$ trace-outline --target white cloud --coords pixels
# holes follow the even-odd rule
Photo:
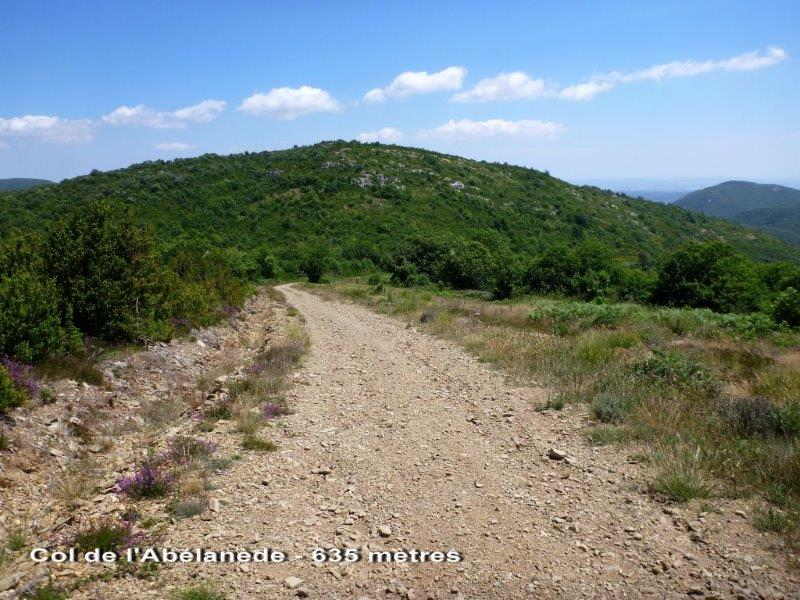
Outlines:
[[[564,99],[573,100],[591,100],[596,95],[608,91],[614,87],[613,83],[606,81],[594,80],[564,88],[559,92],[559,96]]]
[[[524,72],[518,71],[510,73],[503,73],[491,78],[482,79],[472,89],[454,95],[452,100],[459,102],[473,102],[504,101],[536,98],[548,94],[548,87],[542,79],[533,79]]]
[[[284,120],[291,120],[304,115],[319,112],[335,112],[341,109],[341,105],[325,90],[304,85],[297,88],[283,87],[273,89],[266,93],[257,93],[245,99],[237,109],[257,116],[265,115]]]
[[[17,117],[13,117],[6,119],[0,117],[0,136],[37,137],[47,141],[65,143],[72,143],[90,141],[93,137],[93,125],[91,121],[83,119],[77,120],[63,119],[57,116],[37,115],[28,115]]]
[[[160,143],[155,146],[156,150],[171,152],[175,151],[179,152],[189,150],[194,148],[193,145],[181,142],[166,142],[164,143]]]
[[[365,143],[372,142],[396,143],[403,138],[403,134],[399,129],[392,127],[385,127],[378,130],[359,133],[358,140]]]
[[[101,117],[105,123],[113,125],[133,125],[157,128],[185,128],[188,122],[201,123],[206,123],[216,119],[225,108],[228,103],[220,100],[205,100],[197,104],[169,112],[159,111],[142,104],[131,106],[124,105],[120,106],[110,113]]]
[[[208,99],[192,106],[184,107],[173,112],[174,117],[180,120],[190,121],[200,123],[206,123],[215,119],[223,112],[227,105],[226,101]]]
[[[451,120],[444,124],[431,130],[422,131],[423,137],[457,138],[478,138],[498,136],[537,137],[551,138],[566,130],[563,124],[553,122],[533,120],[510,121],[501,119],[491,119],[484,121],[475,121],[468,119]]]
[[[621,82],[628,82],[642,80],[654,80],[658,81],[667,78],[693,76],[719,70],[726,71],[751,71],[773,66],[786,59],[788,55],[782,48],[770,47],[766,54],[761,54],[757,51],[747,53],[727,59],[716,61],[711,60],[699,62],[695,61],[676,61],[651,67],[628,74],[621,75],[617,74],[611,75],[618,77]]]
[[[141,104],[134,106],[121,105],[110,113],[102,116],[103,122],[113,125],[139,125],[149,127],[159,128],[180,127],[185,125],[178,121],[171,121],[166,118],[167,113],[161,113]]]
[[[460,89],[468,70],[459,66],[452,66],[435,73],[429,73],[425,71],[413,72],[409,71],[399,74],[388,86],[371,90],[365,94],[364,100],[368,102],[381,102],[391,98],[400,98],[412,95],[430,93],[440,91],[450,91]]]
[[[621,84],[643,81],[661,81],[665,79],[696,76],[717,71],[725,71],[729,72],[757,70],[773,66],[788,58],[788,53],[779,47],[770,47],[765,54],[757,51],[746,53],[723,60],[696,61],[692,60],[664,63],[628,73],[614,72],[596,76],[585,82],[562,89],[559,93],[560,98],[572,100],[588,100],[600,93],[608,91]]]

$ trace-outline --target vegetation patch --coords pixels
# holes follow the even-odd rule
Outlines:
[[[685,502],[697,498],[709,498],[712,494],[712,490],[699,470],[681,463],[667,465],[656,477],[651,487],[653,492],[675,502]]]
[[[67,600],[69,596],[66,591],[58,587],[51,585],[46,585],[42,586],[37,586],[33,591],[25,592],[22,596],[23,599],[28,600]]]
[[[208,585],[200,585],[174,592],[172,596],[172,600],[226,600],[226,596],[220,591]]]
[[[165,496],[172,488],[174,481],[174,476],[158,467],[149,464],[145,464],[138,468],[132,475],[124,477],[117,481],[116,486],[117,490],[122,494],[134,499],[142,499],[157,498]]]
[[[78,530],[72,539],[71,544],[80,552],[86,552],[96,549],[102,551],[120,552],[130,546],[134,539],[131,524],[125,521],[107,518],[87,523]]]
[[[277,451],[278,447],[275,443],[269,440],[266,440],[255,435],[245,435],[242,441],[242,447],[247,450],[265,452]]]
[[[608,425],[601,425],[590,428],[587,434],[587,438],[590,444],[594,446],[603,446],[611,444],[621,443],[630,439],[630,433],[623,427]]]

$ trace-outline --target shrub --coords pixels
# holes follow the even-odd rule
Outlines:
[[[25,393],[15,384],[5,366],[0,365],[0,415],[10,409],[21,405],[26,401],[27,397]]]
[[[600,331],[586,333],[576,345],[576,356],[584,362],[594,365],[606,363],[613,359],[617,349],[628,349],[639,343],[639,338],[635,333],[627,331]]]
[[[290,414],[291,412],[286,405],[285,402],[274,402],[268,401],[263,404],[261,409],[263,418],[267,420]]]
[[[237,432],[244,433],[248,435],[253,435],[264,425],[264,418],[260,411],[254,411],[248,407],[244,407],[236,413],[236,428]]]
[[[629,435],[626,429],[622,427],[610,425],[601,425],[590,429],[587,434],[587,438],[590,444],[594,446],[602,446],[622,442],[628,439]]]
[[[442,282],[456,289],[486,289],[490,284],[495,267],[493,257],[486,247],[476,241],[463,241],[459,240],[450,244],[438,267],[437,278]]]
[[[92,357],[85,352],[81,352],[73,354],[49,357],[36,367],[37,372],[51,379],[61,379],[65,378],[98,386],[104,384],[104,378],[102,373],[96,366]]]
[[[754,516],[753,524],[756,528],[762,531],[768,531],[778,533],[785,533],[793,529],[796,524],[790,515],[784,512],[777,510],[772,507],[768,507],[767,510],[758,510]]]
[[[711,373],[702,365],[697,363],[690,358],[678,352],[654,351],[654,356],[633,366],[633,370],[637,374],[666,385],[689,389],[708,394],[714,394],[718,389],[718,384],[714,379]]]
[[[27,539],[23,531],[18,530],[9,534],[6,544],[9,551],[16,552],[25,548],[27,543]]]
[[[309,282],[314,283],[319,283],[324,273],[328,267],[329,261],[327,247],[321,243],[316,243],[305,250],[301,259],[299,266],[300,271],[307,277]]]
[[[793,327],[800,327],[800,292],[793,287],[789,287],[778,295],[772,312],[772,316],[777,322],[781,322]]]
[[[39,361],[50,353],[57,353],[66,348],[71,339],[67,329],[62,325],[63,309],[59,302],[59,293],[53,280],[32,272],[22,271],[8,275],[0,276],[0,354],[4,353],[25,361]]]
[[[0,360],[0,365],[4,367],[17,388],[23,390],[28,397],[34,397],[39,391],[40,387],[38,381],[34,378],[32,367],[3,356]]]
[[[271,279],[277,276],[277,262],[274,256],[269,251],[267,248],[261,248],[257,250],[256,257],[256,262],[258,267],[259,275],[265,279]]]
[[[651,486],[652,491],[676,502],[686,502],[695,498],[708,498],[711,494],[711,489],[705,482],[698,470],[688,467],[683,464],[674,464],[661,471]]]
[[[723,401],[720,405],[719,411],[724,421],[728,423],[737,434],[744,437],[772,437],[776,436],[793,437],[800,435],[800,401],[788,403],[781,406],[776,405],[771,401],[762,397],[740,398]]]
[[[164,455],[165,460],[177,463],[186,463],[198,459],[206,459],[213,455],[217,448],[215,444],[188,436],[178,436],[169,441],[167,450]]]
[[[278,446],[271,441],[260,438],[255,435],[251,434],[249,435],[245,435],[242,442],[242,447],[247,450],[260,451],[276,451]]]
[[[601,393],[592,401],[592,410],[595,417],[600,421],[604,423],[619,423],[623,422],[634,406],[633,399],[620,395],[608,393]]]
[[[252,364],[248,369],[248,373],[255,375],[259,375],[263,374],[276,376],[284,374],[300,361],[306,350],[305,343],[301,340],[285,340],[287,341],[270,346],[266,351],[262,352],[255,357]]]
[[[37,587],[31,591],[24,592],[21,597],[25,600],[67,600],[68,596],[67,592],[57,587],[50,585],[46,585],[41,587]]]
[[[139,339],[143,331],[148,332],[164,314],[159,314],[166,291],[162,287],[162,274],[151,235],[135,223],[131,215],[104,202],[96,202],[82,207],[58,224],[47,239],[45,252],[47,269],[54,279],[77,327],[87,334],[111,340]]]
[[[738,254],[729,246],[720,242],[694,242],[684,246],[666,259],[660,269],[652,297],[655,303],[678,307],[685,306],[711,309],[720,312],[745,312],[757,310],[759,299],[762,295],[759,280],[752,263]]]
[[[169,491],[172,485],[174,478],[169,474],[162,471],[157,467],[149,465],[143,465],[131,476],[124,477],[117,481],[116,486],[120,493],[136,499],[153,498],[165,496]]]
[[[86,552],[96,549],[102,551],[119,552],[128,547],[133,540],[131,523],[124,521],[119,521],[108,518],[89,523],[81,528],[75,535],[71,545],[81,552]]]
[[[205,410],[203,416],[206,421],[230,420],[233,415],[229,405],[225,403],[219,403]]]
[[[510,268],[506,267],[501,267],[496,274],[494,280],[494,284],[492,292],[492,298],[496,300],[501,300],[511,298],[514,293],[514,289],[516,278],[514,271]]]
[[[208,507],[208,500],[203,497],[200,497],[177,501],[170,504],[168,508],[170,514],[179,519],[188,518],[202,514]]]
[[[226,600],[226,596],[221,592],[207,585],[194,586],[194,587],[178,591],[173,594],[173,600]]]
[[[633,319],[642,310],[639,306],[624,304],[600,304],[581,302],[571,302],[566,301],[543,304],[530,313],[530,319],[541,325],[549,326],[558,333],[581,331],[594,327],[611,327],[616,326],[627,320]]]

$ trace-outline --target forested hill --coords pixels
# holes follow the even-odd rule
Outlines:
[[[22,190],[43,185],[52,185],[54,182],[42,179],[18,178],[7,178],[5,179],[0,179],[0,192]]]
[[[790,242],[800,245],[800,190],[783,186],[768,184],[761,184],[744,181],[729,181],[721,184],[693,192],[678,200],[676,204],[686,209],[728,219],[744,225],[761,229]]]
[[[194,158],[148,162],[109,172],[95,172],[54,185],[4,195],[0,221],[0,235],[15,229],[35,229],[92,199],[103,199],[130,207],[136,217],[151,226],[166,245],[193,240],[247,251],[267,244],[279,259],[290,260],[296,249],[311,240],[322,241],[344,260],[377,259],[396,250],[403,240],[413,237],[431,239],[462,239],[478,241],[496,255],[529,256],[560,243],[571,245],[588,238],[605,243],[615,255],[645,265],[688,240],[723,240],[754,259],[798,261],[800,250],[768,236],[714,218],[589,187],[577,187],[533,169],[476,161],[414,148],[336,141],[279,151],[221,156],[209,154]]]
[[[768,184],[761,184],[745,181],[728,181],[717,185],[701,189],[687,194],[677,201],[677,205],[684,208],[723,218],[730,218],[746,212],[759,209],[792,207],[800,210],[800,190],[783,186]]]

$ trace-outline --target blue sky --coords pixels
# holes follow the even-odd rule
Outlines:
[[[737,178],[800,185],[800,131],[799,2],[780,2],[563,2],[269,2],[219,1],[123,2],[6,0],[0,25],[0,177],[62,178],[151,159],[281,148],[336,138],[390,141],[484,159],[534,166],[573,182],[624,182],[640,187]]]

